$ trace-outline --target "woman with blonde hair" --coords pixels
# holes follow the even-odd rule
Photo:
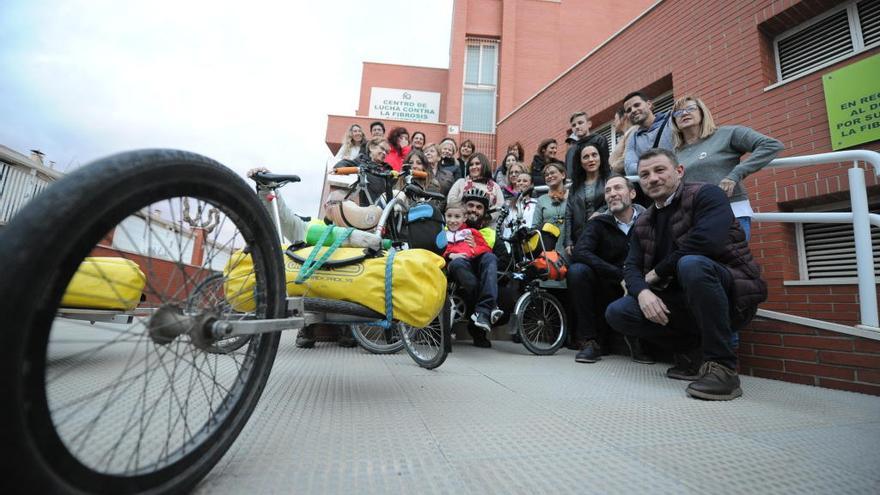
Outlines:
[[[352,124],[345,132],[341,141],[343,143],[335,156],[336,162],[346,159],[351,160],[355,160],[362,154],[366,154],[366,141],[364,133],[359,124]]]
[[[783,148],[783,143],[747,127],[738,125],[717,127],[708,107],[698,97],[687,95],[676,100],[672,109],[671,127],[674,146],[679,162],[685,169],[684,179],[691,182],[704,182],[718,185],[728,196],[733,213],[746,234],[746,240],[750,238],[751,217],[753,213],[743,181],[747,176],[760,170],[776,157]],[[749,153],[749,158],[742,160],[743,155]]]
[[[427,166],[432,178],[432,182],[436,188],[436,193],[437,191],[447,196],[455,180],[455,178],[452,173],[444,169],[440,165],[440,153],[439,146],[434,143],[428,143],[422,149],[427,161]]]

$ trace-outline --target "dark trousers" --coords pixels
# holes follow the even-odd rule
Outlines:
[[[492,253],[486,253],[472,259],[458,258],[448,263],[448,274],[451,280],[455,281],[464,293],[468,305],[473,306],[476,313],[488,316],[497,305],[498,292],[497,279],[497,257]]]
[[[623,334],[644,339],[675,352],[684,352],[701,346],[704,361],[715,361],[735,370],[737,359],[732,343],[733,331],[730,315],[730,296],[733,285],[732,277],[725,267],[706,257],[697,255],[687,255],[680,259],[677,266],[677,281],[680,288],[655,292],[670,310],[669,321],[665,326],[650,321],[643,314],[635,297],[627,295],[611,303],[606,310],[606,319],[611,327]]]
[[[588,340],[599,339],[605,327],[604,314],[606,305],[620,296],[623,292],[620,284],[613,281],[602,280],[590,266],[582,263],[572,263],[568,269],[566,280],[569,294],[569,300],[575,316],[575,323],[572,327],[572,342],[579,343]]]

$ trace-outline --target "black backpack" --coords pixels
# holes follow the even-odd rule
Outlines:
[[[425,249],[440,255],[444,252],[446,245],[446,238],[443,232],[445,221],[443,213],[431,203],[423,202],[413,205],[408,211],[405,231],[407,242],[410,248]]]

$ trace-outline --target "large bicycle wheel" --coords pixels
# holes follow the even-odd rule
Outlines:
[[[427,327],[417,328],[405,324],[401,324],[404,344],[408,353],[415,362],[420,366],[427,369],[434,369],[443,364],[449,352],[451,345],[451,335],[450,302],[448,296],[439,314]]]
[[[5,398],[0,405],[0,448],[8,462],[3,464],[0,483],[37,493],[108,493],[179,492],[190,490],[216,463],[233,442],[254,409],[268,377],[279,341],[279,333],[254,336],[240,347],[222,352],[207,330],[212,319],[225,319],[233,310],[236,318],[276,318],[283,315],[285,298],[282,257],[270,219],[251,190],[236,174],[207,158],[179,151],[149,150],[114,155],[71,173],[30,202],[0,234],[0,315],[4,320],[0,383]],[[125,318],[88,324],[121,311],[106,306],[126,306],[118,276],[99,269],[88,278],[101,290],[78,295],[99,301],[102,309],[59,310],[60,302],[79,286],[69,283],[86,256],[114,256],[134,261],[146,277],[143,300]],[[225,268],[237,268],[246,283],[234,295],[242,308],[234,310],[223,300],[186,305],[197,285]],[[61,315],[81,316],[83,320],[65,318]],[[251,268],[237,262],[247,259]]]
[[[540,289],[534,289],[526,292],[519,299],[515,307],[516,323],[516,329],[522,340],[523,345],[531,352],[537,355],[552,355],[563,345],[567,330],[565,312],[563,307],[556,297]]]

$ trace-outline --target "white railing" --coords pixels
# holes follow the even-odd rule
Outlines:
[[[58,179],[61,175],[60,173],[36,163],[19,154],[4,147],[0,146],[0,225],[4,225],[31,199],[41,192],[51,183]]]
[[[768,166],[806,166],[853,161],[853,167],[848,170],[851,213],[755,213],[753,220],[761,222],[767,221],[793,223],[811,222],[818,223],[853,223],[857,266],[860,318],[861,324],[856,328],[870,332],[872,338],[880,337],[880,322],[878,318],[877,293],[870,226],[872,223],[880,228],[880,216],[869,213],[864,169],[858,166],[861,161],[872,166],[875,174],[880,177],[880,153],[867,150],[851,150],[803,156],[780,158],[772,161]],[[764,316],[780,318],[781,313],[763,312]]]

